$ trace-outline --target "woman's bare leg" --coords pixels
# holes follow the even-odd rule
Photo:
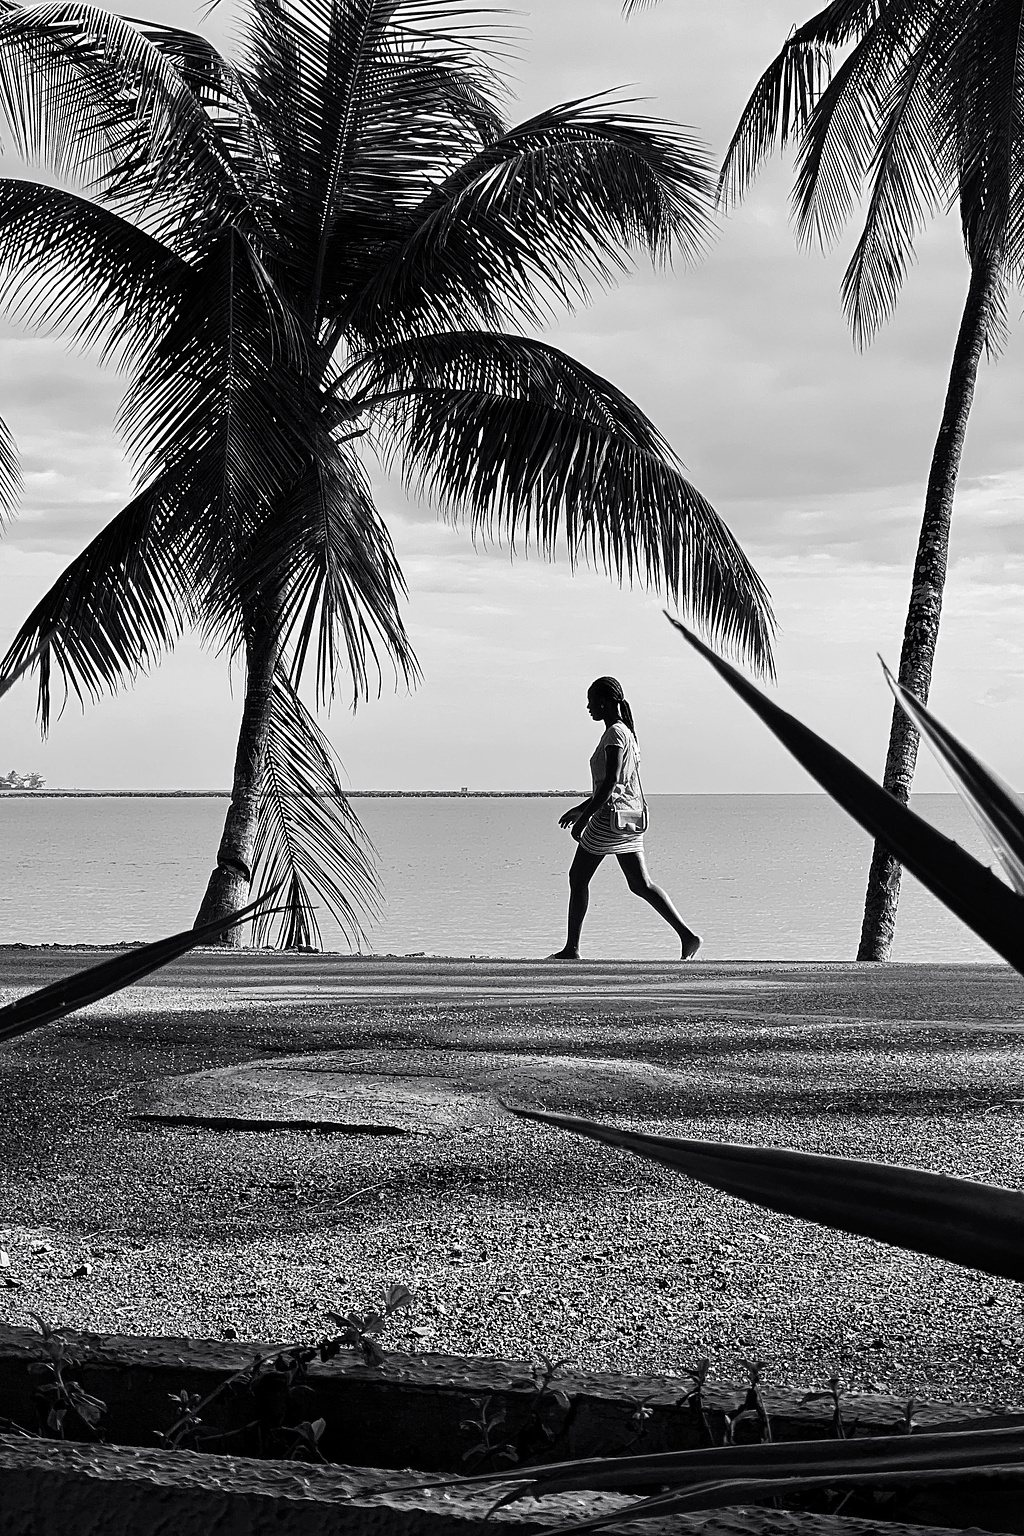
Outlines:
[[[695,955],[700,946],[701,940],[685,923],[665,891],[651,880],[643,851],[616,855],[631,891],[645,901],[674,929],[681,941],[681,959],[687,960]]]
[[[579,943],[582,926],[589,904],[589,885],[595,871],[603,859],[603,855],[595,855],[578,845],[569,873],[570,890],[566,944],[562,950],[549,957],[555,959],[579,959]]]

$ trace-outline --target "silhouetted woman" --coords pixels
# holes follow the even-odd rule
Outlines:
[[[616,855],[631,891],[649,904],[679,935],[682,960],[693,958],[702,940],[686,926],[666,892],[652,882],[646,865],[640,815],[644,802],[639,776],[639,753],[632,713],[619,682],[611,677],[600,677],[588,689],[587,708],[593,719],[604,722],[605,730],[590,761],[594,791],[587,800],[564,813],[559,819],[559,826],[570,829],[579,844],[569,872],[570,891],[566,947],[549,958],[579,960],[579,938],[589,903],[589,884],[604,856]],[[624,819],[636,825],[622,829],[615,823]]]

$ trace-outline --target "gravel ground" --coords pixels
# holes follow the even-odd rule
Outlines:
[[[410,1046],[646,1060],[681,1075],[675,1102],[648,1098],[641,1077],[616,1104],[581,1098],[568,1078],[548,1105],[671,1132],[884,1158],[1021,1187],[1023,1031],[1015,1029],[1017,993],[979,996],[952,1012],[922,980],[913,987],[914,1015],[935,1024],[849,1023],[850,990],[831,972],[800,991],[801,1020],[781,990],[764,999],[761,1013],[721,1017],[691,1011],[615,1013],[557,1005],[490,1007],[245,1003],[234,990],[139,987],[0,1052],[0,1092],[8,1109],[1,1157],[7,1206],[0,1238],[11,1264],[0,1272],[0,1322],[26,1324],[31,1309],[56,1324],[103,1332],[278,1340],[321,1335],[325,1312],[375,1302],[392,1279],[408,1282],[417,1299],[388,1336],[393,1348],[567,1360],[584,1368],[675,1373],[707,1355],[717,1377],[735,1378],[741,1359],[764,1359],[771,1386],[815,1387],[837,1371],[855,1388],[916,1396],[1023,1403],[1021,1291],[1017,1285],[758,1210],[630,1156],[511,1119],[448,1137],[252,1133],[136,1124],[126,1119],[131,1091],[159,1077],[263,1057],[362,1047],[397,1066]]]

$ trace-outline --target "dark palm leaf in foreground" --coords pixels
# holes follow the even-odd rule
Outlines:
[[[893,1165],[779,1149],[650,1135],[552,1112],[507,1106],[520,1116],[560,1127],[677,1169],[707,1185],[771,1209],[1018,1281],[1024,1280],[1024,1194],[1014,1190]]]
[[[137,469],[137,495],[43,596],[0,665],[0,684],[39,651],[39,710],[46,727],[52,674],[82,698],[121,687],[152,666],[187,627],[245,661],[246,686],[230,809],[200,920],[223,918],[243,903],[252,883],[284,879],[289,915],[278,928],[282,943],[316,943],[315,902],[327,904],[352,936],[376,896],[369,849],[341,795],[337,765],[294,691],[309,676],[323,702],[347,666],[355,700],[379,686],[386,665],[411,682],[417,669],[401,619],[402,575],[363,466],[367,450],[482,536],[593,561],[616,578],[646,582],[683,604],[708,637],[770,673],[772,618],[766,591],[732,537],[651,423],[613,386],[554,349],[513,335],[619,278],[637,252],[659,261],[700,250],[709,229],[713,190],[706,152],[684,129],[641,118],[610,98],[568,101],[515,126],[507,122],[497,65],[503,41],[489,18],[458,0],[252,0],[241,7],[238,58],[224,59],[201,37],[63,0],[27,8],[0,0],[0,115],[16,150],[55,173],[62,186],[0,179],[0,297],[8,314],[98,349],[124,367],[129,381],[120,420]],[[11,449],[0,436],[0,503],[13,494]]]
[[[56,1020],[129,986],[200,945],[217,942],[222,936],[221,926],[216,922],[197,926],[154,942],[131,948],[126,952],[47,986],[0,1008],[0,1041],[11,1039]],[[231,917],[233,923],[243,922],[264,911],[279,892],[273,887]]]
[[[1024,974],[1024,899],[950,838],[946,838],[829,744],[769,699],[735,668],[718,656],[670,615],[670,622],[752,709],[822,787],[851,815],[948,907],[1015,968]],[[917,721],[946,746],[946,764],[975,805],[990,807],[989,823],[998,822],[1004,837],[1013,829],[1017,847],[1024,847],[1024,812],[1002,785],[992,783],[993,776],[903,689],[897,693],[898,706],[912,708]]]

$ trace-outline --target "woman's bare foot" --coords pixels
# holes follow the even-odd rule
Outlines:
[[[690,960],[694,957],[701,946],[701,938],[694,933],[689,940],[683,941],[682,946],[680,960],[685,961]]]
[[[547,957],[552,960],[579,960],[580,956],[579,951],[567,947]]]

